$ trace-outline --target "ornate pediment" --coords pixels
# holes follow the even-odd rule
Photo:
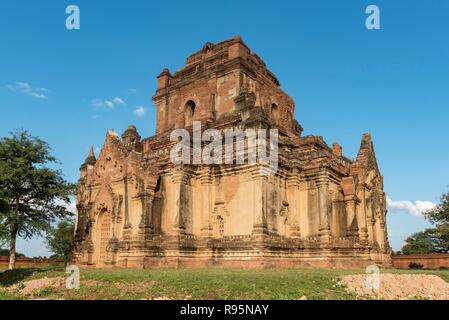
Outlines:
[[[375,154],[374,147],[371,137],[371,135],[367,133],[365,133],[362,137],[361,145],[359,151],[357,155],[356,162],[363,165],[364,168],[366,172],[373,170],[374,170],[379,173],[379,170]]]
[[[98,192],[95,198],[95,200],[93,206],[93,217],[97,216],[100,212],[105,211],[105,210],[110,213],[112,212],[114,202],[117,197],[114,193],[109,183],[104,183]]]
[[[102,148],[98,159],[95,165],[93,178],[97,180],[107,177],[114,179],[118,179],[124,176],[126,172],[126,157],[124,152],[120,141],[117,134],[112,131],[108,131],[106,137],[105,142]]]

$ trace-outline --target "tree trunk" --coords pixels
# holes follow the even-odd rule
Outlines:
[[[17,227],[15,223],[13,223],[11,227],[10,239],[10,243],[9,262],[9,270],[13,270],[15,269],[16,259],[16,243],[17,231]]]

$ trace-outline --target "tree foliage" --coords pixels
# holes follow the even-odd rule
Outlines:
[[[434,246],[435,252],[440,253],[449,253],[449,224],[442,224],[435,227],[437,228],[432,229],[429,235],[432,240]]]
[[[406,254],[429,253],[449,253],[449,192],[442,195],[438,205],[424,213],[424,215],[435,227],[415,234],[406,239],[406,244],[402,249],[402,253]]]
[[[446,192],[448,193],[442,195],[440,199],[440,203],[435,207],[431,209],[424,213],[425,216],[429,221],[438,226],[440,225],[449,224],[449,192]]]
[[[54,253],[57,257],[63,259],[66,263],[70,260],[70,256],[73,243],[74,229],[74,223],[66,218],[58,223],[57,227],[52,229],[47,233],[46,240],[48,249]]]
[[[407,255],[414,254],[426,254],[430,253],[435,252],[435,247],[433,241],[428,232],[430,229],[423,232],[419,232],[412,235],[405,240],[406,244],[402,247],[402,253]]]
[[[430,236],[434,244],[435,252],[445,253],[449,253],[449,191],[441,196],[439,204],[435,208],[431,209],[424,213],[425,217],[432,223],[436,226],[434,229],[431,229]]]
[[[0,249],[0,257],[3,256],[3,257],[5,256],[9,256],[9,250],[7,249]],[[21,253],[17,252],[16,253],[16,257],[25,257],[25,255]]]
[[[60,170],[50,169],[48,165],[60,163],[50,154],[50,147],[46,142],[36,137],[32,136],[26,131],[11,132],[9,137],[0,138],[0,197],[3,207],[0,213],[0,222],[3,227],[2,233],[10,245],[10,269],[14,269],[15,249],[15,243],[17,236],[28,239],[49,229],[52,223],[71,214],[67,209],[70,198],[74,191],[74,185],[65,181]]]

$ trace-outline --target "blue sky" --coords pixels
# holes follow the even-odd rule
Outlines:
[[[428,226],[419,213],[424,204],[416,201],[436,202],[449,185],[447,125],[449,117],[449,2],[444,0],[348,1],[151,1],[56,1],[52,0],[30,1],[2,1],[0,13],[0,137],[17,128],[23,128],[49,142],[55,156],[63,162],[61,168],[69,181],[76,182],[79,168],[91,145],[101,147],[106,130],[113,128],[121,134],[132,122],[144,138],[155,133],[155,111],[151,99],[156,87],[156,76],[166,67],[173,71],[183,66],[186,57],[201,48],[205,42],[217,42],[240,34],[251,49],[258,53],[280,80],[282,88],[296,100],[296,116],[307,134],[322,135],[329,144],[338,140],[348,158],[356,155],[363,132],[372,132],[379,164],[385,178],[385,190],[393,201],[389,208],[388,225],[392,247],[399,250],[405,237]],[[81,11],[81,30],[69,31],[65,28],[65,7],[70,4],[77,4]],[[365,25],[365,9],[370,3],[379,6],[381,15],[381,30],[366,30]],[[39,239],[28,242],[19,241],[19,250],[33,256],[49,254]]]

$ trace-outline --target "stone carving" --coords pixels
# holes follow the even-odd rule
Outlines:
[[[212,220],[215,224],[214,229],[214,235],[217,237],[222,237],[226,235],[228,230],[227,230],[229,226],[229,218],[230,214],[228,210],[226,208],[224,201],[217,201],[212,212]]]

